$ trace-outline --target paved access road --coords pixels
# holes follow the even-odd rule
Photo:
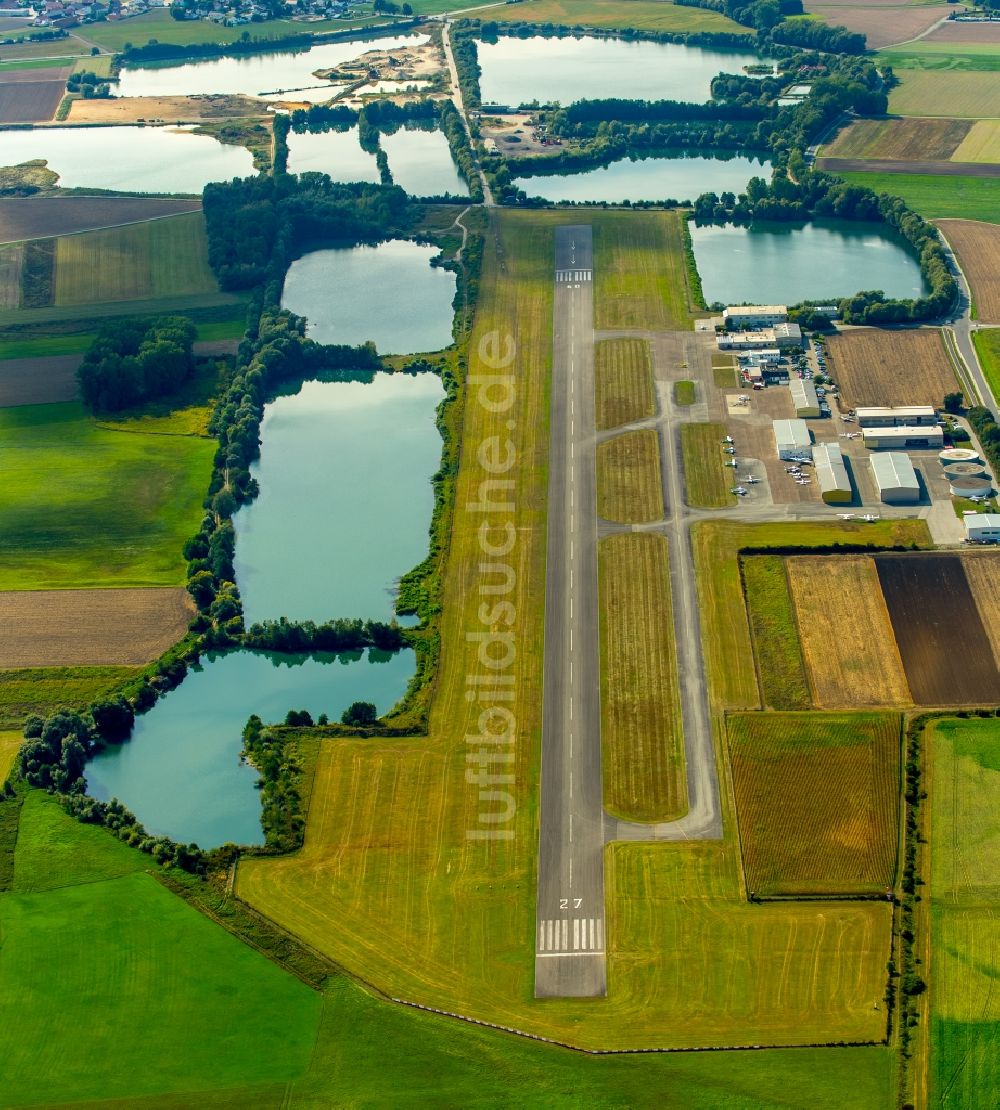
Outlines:
[[[600,997],[606,993],[601,750],[597,570],[596,465],[593,360],[593,263],[592,230],[588,225],[556,228],[552,390],[550,431],[538,893],[535,945],[535,997]]]

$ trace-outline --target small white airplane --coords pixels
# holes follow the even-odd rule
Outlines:
[[[796,484],[803,485],[811,483],[811,479],[807,477],[804,476],[796,478]]]
[[[801,469],[796,466],[794,467],[786,467],[785,472],[792,475],[797,475],[801,474]]]
[[[850,513],[842,513],[836,515],[843,520],[851,520],[856,518],[856,514]]]
[[[863,521],[871,523],[872,522],[876,522],[880,520],[880,518],[878,515],[870,514],[865,514],[862,518]]]
[[[755,484],[762,480],[758,478],[751,475],[747,475],[742,479],[745,484]]]
[[[733,444],[734,442],[732,435],[727,435],[723,438],[722,442],[726,444]]]
[[[724,449],[726,453],[731,455],[735,455],[735,447],[731,446],[726,446]]]
[[[731,488],[731,493],[740,496],[745,496],[749,491],[743,486],[742,485]]]
[[[735,459],[729,459],[724,461],[724,465],[731,468],[736,469],[737,463]]]

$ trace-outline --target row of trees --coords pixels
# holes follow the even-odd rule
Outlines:
[[[786,18],[803,14],[802,0],[676,0],[678,4],[717,11],[736,22],[755,30],[760,44],[771,42],[820,50],[830,53],[861,55],[866,49],[866,36],[817,21]]]
[[[163,316],[152,318],[121,318],[102,327],[86,352],[76,375],[84,405],[92,412],[101,413],[117,411],[173,393],[191,376],[195,365],[193,350],[196,329],[188,318],[177,316]]]

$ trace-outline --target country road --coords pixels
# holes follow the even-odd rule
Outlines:
[[[451,43],[450,33],[451,29],[450,22],[446,18],[442,22],[442,45],[449,71],[454,103],[459,112],[483,191],[483,204],[491,208],[495,203],[492,192],[480,165],[474,141],[472,136]]]

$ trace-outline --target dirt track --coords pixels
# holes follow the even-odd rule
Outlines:
[[[151,198],[74,196],[70,197],[37,197],[0,199],[0,244],[36,238],[50,237],[144,221],[152,218],[199,210],[202,202],[195,199],[155,199]]]
[[[988,178],[1000,178],[1000,164],[955,162],[949,161],[918,161],[872,160],[832,158],[821,158],[817,160],[817,168],[833,173],[852,172],[920,174],[942,176],[962,176]]]
[[[0,624],[5,632],[0,644],[0,668],[93,665],[139,665],[151,661],[183,637],[195,609],[186,591],[180,588],[98,589],[0,592]]]

